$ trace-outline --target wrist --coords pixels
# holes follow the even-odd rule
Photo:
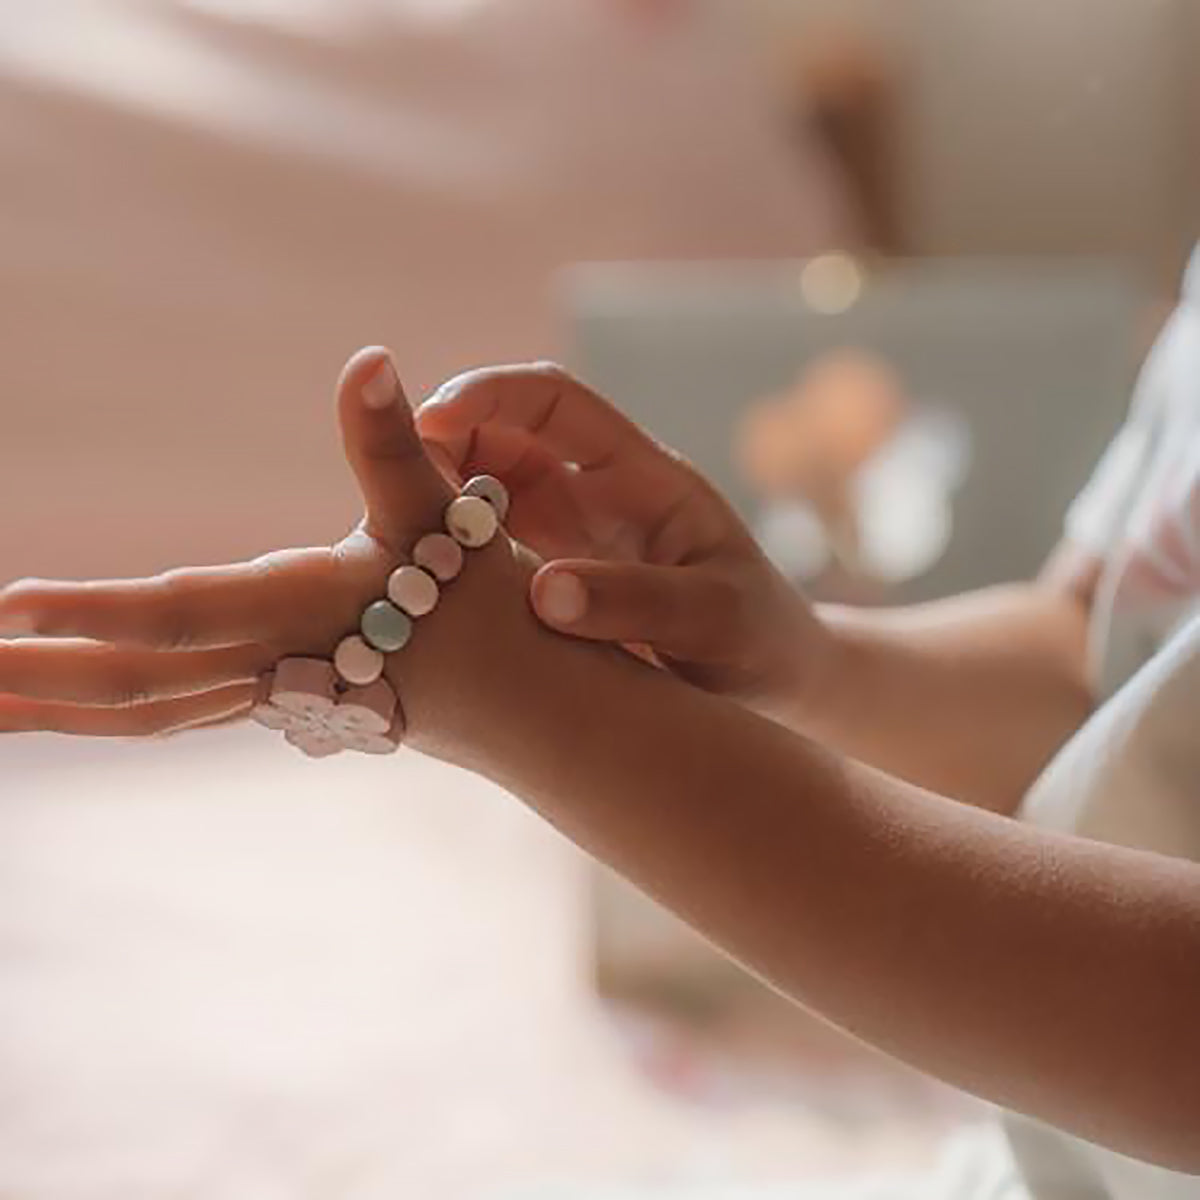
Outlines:
[[[404,707],[407,726],[405,742],[412,749],[504,783],[529,756],[541,755],[548,738],[586,723],[588,694],[594,683],[597,658],[628,658],[624,653],[548,631],[537,618],[528,602],[530,582],[541,563],[529,551],[503,537],[473,555],[435,613],[424,619],[420,635],[400,652],[389,657],[386,672]]]
[[[847,610],[830,606],[809,606],[805,604],[788,638],[786,647],[777,657],[770,686],[761,702],[752,706],[773,719],[803,732],[820,725],[832,709],[836,709],[856,670],[855,642],[851,632],[853,621]]]

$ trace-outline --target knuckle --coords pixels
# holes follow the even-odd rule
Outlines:
[[[422,405],[422,411],[429,406],[451,405],[475,393],[487,390],[503,383],[509,376],[522,369],[517,367],[493,366],[485,366],[472,368],[459,373],[440,385],[429,399],[426,405]]]
[[[531,364],[529,368],[530,373],[537,375],[556,383],[563,384],[573,384],[577,382],[568,370],[560,364],[551,360],[540,360]]]
[[[747,626],[750,604],[746,590],[737,579],[729,576],[717,576],[711,580],[706,591],[703,607],[706,618],[705,625],[710,643],[717,649],[726,649],[740,644]]]
[[[112,669],[104,683],[104,698],[115,707],[125,709],[139,709],[149,704],[155,697],[155,691],[144,676],[124,668]]]
[[[184,573],[168,573],[159,580],[156,586],[158,594],[153,608],[152,629],[152,641],[159,648],[170,651],[181,651],[194,648],[197,643],[198,636],[189,612],[190,580]]]
[[[476,367],[461,372],[452,377],[441,385],[434,394],[433,400],[449,400],[457,398],[467,391],[489,383],[495,378],[498,368],[494,367]]]
[[[281,606],[278,619],[273,622],[281,645],[292,647],[326,642],[333,631],[356,625],[363,608],[386,587],[388,565],[375,554],[364,556],[348,551],[346,547],[329,547],[273,558],[264,569],[275,578],[285,582],[279,591],[287,597],[287,605]],[[399,553],[380,541],[383,550],[399,558]]]
[[[340,616],[347,607],[361,607],[361,597],[364,590],[378,591],[385,582],[378,577],[379,571],[372,566],[369,579],[364,571],[361,581],[331,550],[313,556],[298,567],[293,591],[300,601],[299,607],[306,617],[324,620],[335,614]]]
[[[173,726],[165,705],[146,704],[129,710],[125,715],[126,728],[133,736],[147,737],[163,733]]]
[[[671,586],[667,580],[659,578],[649,582],[626,600],[625,607],[627,616],[631,623],[636,622],[661,634],[671,629],[676,625],[681,605],[678,587]]]
[[[252,562],[252,568],[259,578],[259,582],[269,588],[281,585],[290,589],[297,586],[305,589],[334,586],[340,576],[338,559],[333,547],[278,551],[262,556]]]

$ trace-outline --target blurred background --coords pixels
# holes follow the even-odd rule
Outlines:
[[[151,573],[337,537],[357,515],[330,416],[331,381],[352,349],[377,340],[395,347],[413,399],[469,365],[544,357],[563,359],[701,465],[729,493],[784,570],[813,594],[875,604],[921,598],[1029,572],[1055,540],[1064,507],[1123,413],[1133,373],[1172,300],[1187,249],[1200,230],[1200,5],[1190,0],[410,0],[0,0],[0,578]],[[297,764],[273,741],[241,729],[140,746],[7,737],[0,748],[0,1195],[23,1200],[517,1198],[789,1195],[802,1181],[920,1168],[943,1138],[981,1118],[975,1105],[865,1052],[775,999],[490,787],[426,761]]]

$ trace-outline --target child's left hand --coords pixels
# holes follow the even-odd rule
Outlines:
[[[335,546],[279,551],[248,562],[172,572],[144,580],[69,584],[28,579],[0,591],[0,632],[29,633],[40,637],[0,643],[0,732],[43,730],[82,735],[121,736],[156,734],[223,722],[248,713],[259,673],[279,658],[290,654],[330,655],[339,640],[356,627],[363,607],[383,594],[388,575],[416,536],[438,526],[452,488],[424,454],[414,431],[409,409],[387,352],[375,347],[359,352],[345,368],[338,386],[338,407],[345,449],[365,500],[366,515],[361,525]]]

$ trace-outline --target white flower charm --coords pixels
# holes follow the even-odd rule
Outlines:
[[[346,750],[374,754],[393,753],[403,740],[404,720],[396,695],[389,682],[380,678],[365,686],[351,687],[339,692],[332,664],[313,658],[287,658],[260,681],[259,695],[250,715],[259,724],[285,734],[285,740],[312,758],[326,758]]]

